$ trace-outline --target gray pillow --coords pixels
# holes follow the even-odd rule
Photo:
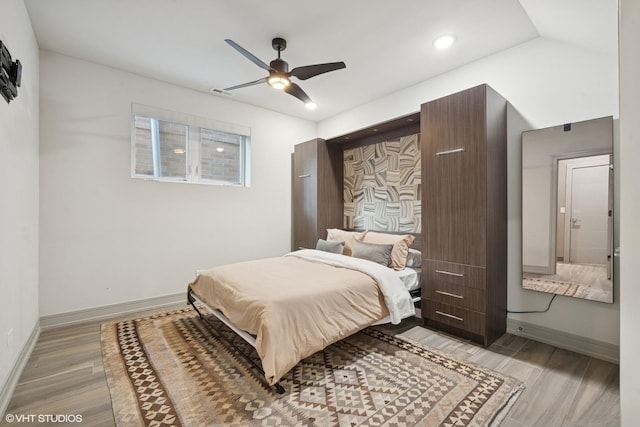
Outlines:
[[[381,264],[385,266],[389,266],[391,261],[391,253],[393,248],[393,244],[377,244],[362,242],[356,240],[353,248],[352,255],[354,257],[369,260]]]
[[[344,241],[327,241],[323,239],[319,239],[315,249],[331,253],[342,254],[344,249],[345,243]]]

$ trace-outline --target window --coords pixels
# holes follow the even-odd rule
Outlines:
[[[132,110],[132,177],[163,181],[242,186],[249,186],[249,132],[247,128],[216,122],[179,113],[174,113],[134,104]]]

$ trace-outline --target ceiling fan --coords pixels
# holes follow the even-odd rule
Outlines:
[[[266,83],[275,89],[282,90],[304,102],[307,108],[316,108],[313,102],[300,86],[291,81],[291,76],[301,80],[305,80],[321,74],[345,68],[346,68],[345,62],[339,62],[319,64],[297,67],[289,71],[289,66],[287,62],[280,58],[281,52],[286,49],[286,41],[282,38],[274,38],[272,41],[272,48],[278,52],[278,57],[272,61],[267,65],[262,61],[232,40],[224,39],[227,43],[252,62],[261,68],[269,72],[268,76],[254,81],[230,87],[223,90],[232,90],[263,83]]]

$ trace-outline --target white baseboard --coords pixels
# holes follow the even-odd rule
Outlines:
[[[618,364],[619,358],[620,347],[616,345],[548,328],[509,318],[507,320],[507,332],[513,334],[575,352],[603,360]]]
[[[8,376],[6,382],[0,387],[0,413],[3,418],[21,374],[28,361],[42,330],[48,329],[60,326],[69,325],[90,321],[107,319],[141,311],[158,309],[187,304],[186,292],[182,293],[111,305],[41,317],[39,321],[35,326],[28,340],[23,347],[20,354]]]
[[[43,330],[66,325],[76,324],[89,321],[104,320],[140,311],[158,309],[182,304],[187,305],[186,291],[183,293],[163,296],[104,306],[65,313],[40,317],[40,325]]]
[[[23,347],[10,372],[5,383],[4,383],[0,389],[0,419],[4,419],[4,415],[11,400],[12,396],[23,370],[26,365],[39,337],[41,329],[39,324],[37,321],[27,341]]]

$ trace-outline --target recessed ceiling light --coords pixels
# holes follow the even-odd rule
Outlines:
[[[307,102],[305,105],[307,109],[312,110],[316,109],[317,107],[317,105],[313,102]]]
[[[444,49],[449,47],[454,43],[455,39],[456,38],[452,35],[445,35],[437,37],[433,42],[433,44],[436,48],[440,49]]]

